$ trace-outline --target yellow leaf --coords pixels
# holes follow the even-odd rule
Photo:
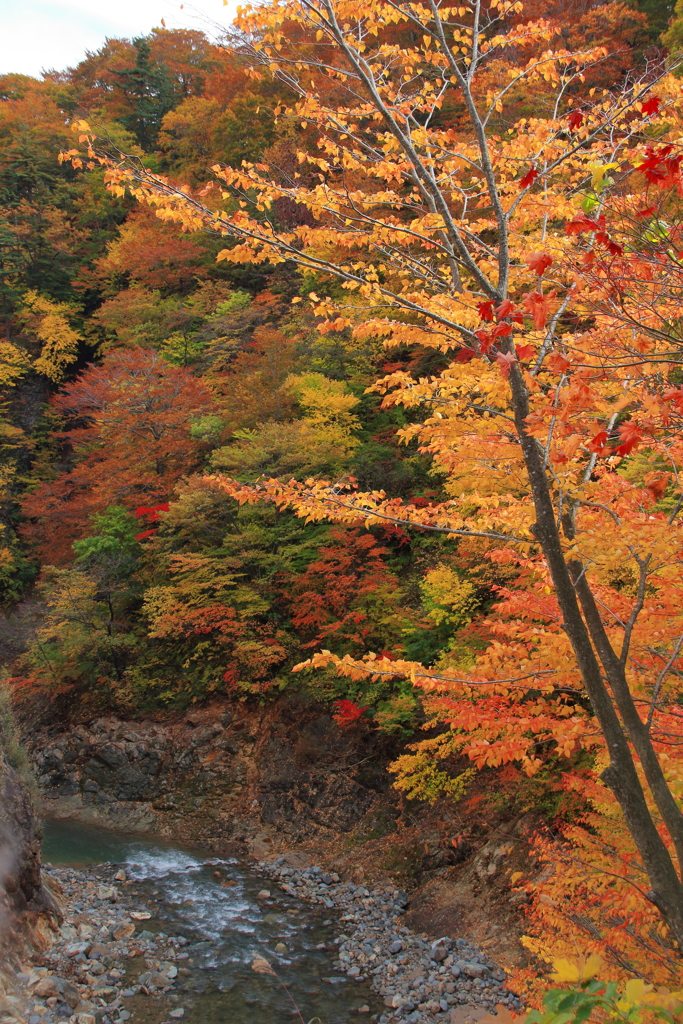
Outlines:
[[[652,991],[652,986],[647,984],[641,979],[630,979],[625,986],[625,994],[627,999],[632,1003],[640,1003],[649,992]]]

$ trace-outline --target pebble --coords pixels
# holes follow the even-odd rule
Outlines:
[[[134,1014],[123,1006],[123,1000],[140,995],[153,995],[178,1000],[172,989],[180,979],[175,960],[188,960],[188,954],[177,951],[190,943],[185,937],[137,930],[131,915],[147,920],[151,915],[139,906],[141,899],[126,891],[119,892],[111,881],[127,881],[126,873],[116,865],[105,864],[91,870],[97,874],[87,874],[81,870],[44,865],[43,871],[59,891],[65,918],[51,947],[35,956],[34,963],[14,972],[14,980],[20,986],[22,1009],[13,1014],[13,1024],[128,1024]],[[131,978],[129,959],[144,955],[148,970],[138,978]],[[185,1009],[180,1006],[169,1015],[178,1020],[185,1014]]]
[[[425,934],[416,934],[401,923],[409,896],[399,889],[370,889],[340,880],[339,875],[316,866],[308,868],[292,868],[280,857],[272,862],[261,861],[258,868],[285,892],[296,897],[337,911],[339,926],[344,929],[328,947],[333,957],[333,967],[341,976],[321,979],[331,984],[366,979],[384,1002],[384,1012],[372,1019],[382,1024],[464,1024],[475,1021],[501,1004],[518,1013],[523,1008],[521,999],[505,987],[506,973],[465,937],[434,939]],[[370,1007],[366,1003],[357,1009],[358,1014],[371,1013]]]
[[[336,985],[367,981],[385,1006],[381,1015],[372,1018],[386,1024],[470,1024],[502,1002],[510,1011],[521,1011],[522,1001],[505,987],[506,973],[464,937],[436,939],[410,930],[401,922],[410,897],[398,888],[370,888],[343,881],[337,873],[319,868],[290,868],[282,859],[258,865],[271,884],[257,894],[265,901],[276,888],[334,912],[324,922],[328,928],[336,922],[340,930],[335,939],[323,943],[330,959],[323,982]],[[130,916],[144,911],[127,887],[117,890],[112,881],[122,882],[118,866],[104,865],[93,876],[71,868],[45,868],[61,889],[67,915],[54,946],[37,958],[40,966],[25,966],[16,976],[30,999],[17,1021],[32,1024],[126,1024],[134,1015],[123,1006],[125,1000],[141,995],[180,1001],[174,989],[181,980],[176,962],[185,960],[194,947],[184,936],[169,936],[140,928]],[[168,1015],[173,1022],[186,1016],[186,1007],[176,1006]],[[142,956],[145,962],[132,978],[130,960]],[[277,943],[274,952],[291,956],[284,942]],[[367,1002],[355,1011],[361,1015],[372,1012]]]

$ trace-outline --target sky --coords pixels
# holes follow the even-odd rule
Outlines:
[[[77,64],[88,50],[98,50],[107,36],[130,37],[147,33],[164,18],[167,28],[200,28],[212,35],[218,25],[229,24],[237,6],[237,0],[223,6],[222,0],[193,0],[184,4],[176,0],[0,0],[0,73],[17,72],[39,77],[42,70],[60,69]]]

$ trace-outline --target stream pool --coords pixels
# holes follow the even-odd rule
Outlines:
[[[58,866],[81,868],[104,862],[120,864],[134,883],[129,887],[152,917],[141,926],[149,931],[186,937],[189,972],[176,988],[178,1006],[184,1006],[187,1024],[273,1024],[320,1019],[321,1024],[343,1024],[364,1019],[356,1011],[364,1004],[381,1013],[379,1002],[367,983],[356,983],[332,972],[333,941],[339,929],[329,911],[320,910],[280,891],[242,862],[209,857],[205,851],[90,827],[73,821],[45,821],[44,826],[43,861]],[[138,1021],[160,1022],[165,1019],[162,1007],[152,998],[139,996],[130,1001],[134,1024]],[[269,960],[287,989],[275,978],[254,973],[250,964],[257,954]],[[257,892],[268,887],[273,895],[268,899],[256,899]],[[287,946],[287,953],[274,951],[279,942]],[[288,997],[288,991],[301,1013],[299,1017]],[[326,944],[327,951],[316,946]]]

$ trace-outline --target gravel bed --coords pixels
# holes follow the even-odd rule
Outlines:
[[[171,990],[189,971],[184,966],[190,955],[182,949],[190,944],[187,938],[146,931],[140,922],[151,917],[139,896],[126,894],[126,872],[114,866],[98,865],[95,874],[75,869],[43,867],[43,871],[53,884],[65,912],[65,920],[51,949],[35,956],[14,975],[22,998],[15,998],[11,1007],[0,1008],[0,1024],[95,1024],[126,1024],[134,1015],[126,1006],[127,1001],[138,995],[163,995],[172,1003],[180,998]],[[186,1015],[183,1006],[159,1006],[159,1017],[167,1017],[170,1024]],[[135,969],[129,961],[144,957],[144,970]]]
[[[0,996],[0,1024],[126,1024],[146,1006],[143,1018],[163,1024],[175,1024],[187,1014],[177,990],[185,991],[194,949],[188,937],[147,931],[144,922],[151,917],[142,895],[132,890],[124,870],[112,864],[85,870],[47,867],[43,870],[60,897],[66,918],[52,947],[23,966],[14,977],[21,996]],[[466,1024],[501,1003],[517,1012],[522,1001],[506,987],[506,973],[464,938],[430,938],[407,929],[401,922],[409,896],[397,889],[371,889],[345,881],[320,867],[292,868],[284,857],[258,866],[286,894],[330,910],[330,921],[343,929],[326,952],[333,958],[325,982],[333,985],[368,980],[384,1002],[384,1013],[373,1013],[366,1003],[357,1012],[380,1024],[402,1021],[414,1024]],[[264,888],[256,898],[267,899],[271,892]]]
[[[370,980],[375,991],[384,998],[385,1013],[370,1017],[382,1024],[399,1021],[415,1024],[463,1024],[470,1017],[476,1017],[502,1003],[512,1011],[522,1010],[522,1001],[506,987],[506,973],[466,939],[446,937],[431,939],[425,934],[417,934],[400,923],[409,899],[408,894],[396,889],[372,889],[342,881],[336,873],[329,873],[319,866],[296,868],[288,866],[284,855],[272,862],[259,862],[260,871],[274,880],[284,892],[335,911],[344,930],[335,941],[336,955],[333,966],[337,974],[336,981]],[[265,898],[271,893],[264,889],[260,895]]]

